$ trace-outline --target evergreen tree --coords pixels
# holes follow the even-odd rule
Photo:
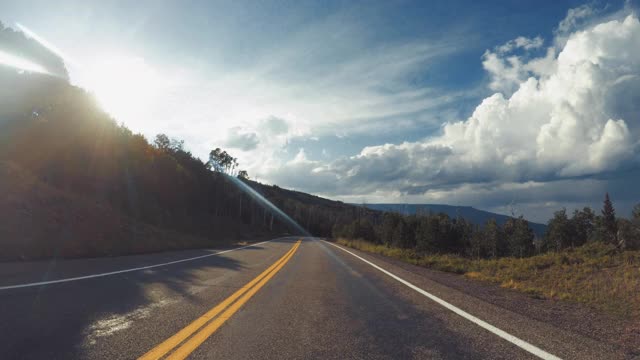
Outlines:
[[[602,224],[605,236],[605,241],[612,243],[616,243],[617,235],[617,225],[615,213],[615,210],[613,206],[608,193],[606,193],[602,211]]]

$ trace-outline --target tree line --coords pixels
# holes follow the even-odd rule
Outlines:
[[[143,135],[134,133],[123,124],[119,124],[97,106],[95,99],[84,91],[60,81],[53,86],[49,85],[52,80],[38,76],[24,76],[7,72],[18,83],[29,83],[32,88],[43,89],[33,96],[24,96],[14,114],[0,125],[0,161],[14,164],[34,175],[46,184],[74,195],[108,204],[129,217],[151,225],[187,233],[215,238],[227,228],[242,228],[241,224],[258,231],[275,232],[289,231],[288,225],[267,209],[257,200],[246,194],[230,181],[230,177],[248,178],[248,172],[239,169],[237,158],[218,148],[212,150],[208,161],[203,161],[184,148],[184,141],[171,138],[165,134],[159,134],[150,142]]]
[[[444,213],[434,214],[404,215],[388,212],[377,218],[361,216],[345,221],[337,221],[332,228],[332,236],[336,238],[361,239],[391,247],[410,249],[423,253],[455,254],[471,258],[525,257],[549,251],[558,251],[568,248],[580,246],[588,242],[602,242],[616,245],[621,249],[640,249],[640,204],[634,208],[631,219],[616,217],[614,206],[606,193],[601,213],[597,214],[588,207],[576,211],[569,217],[564,209],[557,211],[549,221],[546,233],[541,238],[537,238],[524,217],[512,217],[500,226],[494,218],[481,226],[472,224],[463,218],[451,218]]]
[[[35,75],[23,75],[4,71],[2,75],[25,88],[19,102],[14,103],[0,125],[0,161],[18,165],[47,184],[85,199],[106,203],[133,219],[155,226],[214,238],[233,224],[272,233],[295,232],[287,220],[279,218],[260,201],[244,192],[229,179],[236,177],[265,197],[314,236],[362,238],[377,243],[438,253],[453,253],[476,258],[493,258],[503,256],[523,256],[577,246],[590,241],[613,243],[622,248],[638,247],[638,225],[640,208],[636,207],[632,219],[618,218],[608,197],[599,215],[589,208],[575,211],[570,218],[564,210],[558,211],[549,222],[547,235],[537,239],[523,217],[513,218],[500,226],[494,219],[481,226],[476,226],[461,218],[451,218],[443,214],[434,214],[406,216],[376,211],[252,181],[231,154],[220,148],[214,148],[204,162],[184,148],[184,142],[160,133],[151,143],[143,135],[134,133],[99,109],[94,98],[82,90],[63,81]]]

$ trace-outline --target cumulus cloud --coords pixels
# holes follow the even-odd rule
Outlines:
[[[567,15],[559,24],[556,30],[556,34],[565,34],[575,30],[578,25],[586,19],[596,14],[596,11],[588,4],[584,4],[584,5],[574,8],[568,10]]]
[[[544,57],[529,59],[528,55],[528,51],[539,49],[543,46],[544,41],[540,36],[533,38],[519,37],[495,48],[493,51],[488,50],[483,54],[482,61],[483,68],[487,71],[491,79],[489,86],[491,90],[497,91],[510,95],[516,90],[521,83],[531,76],[547,76],[553,71],[554,62],[557,50],[553,47],[548,48]],[[514,54],[518,50],[525,53],[519,55]]]
[[[228,134],[225,145],[231,148],[239,149],[243,151],[247,151],[251,150],[256,149],[259,143],[258,137],[255,133],[251,132],[243,132],[242,128],[238,127],[234,127],[228,130]]]
[[[273,134],[278,135],[287,133],[289,129],[289,125],[284,119],[274,116],[270,116],[261,122],[259,127],[261,131],[264,131],[269,134]]]
[[[420,154],[411,159],[417,166],[423,158],[429,159],[428,171],[421,171],[422,179],[454,181],[473,181],[477,179],[499,179],[520,181],[578,176],[616,170],[627,165],[637,165],[637,141],[640,104],[633,105],[636,115],[626,119],[619,117],[624,113],[631,116],[631,110],[619,111],[610,94],[637,90],[640,79],[640,21],[632,14],[623,19],[610,21],[572,34],[550,66],[554,69],[550,74],[529,77],[518,85],[518,89],[508,98],[501,93],[497,93],[483,100],[468,120],[444,125],[442,135],[422,142],[364,149],[355,159],[376,159],[394,155],[399,150],[409,155]],[[528,64],[516,58],[513,62],[518,62],[526,69]],[[446,155],[442,156],[442,148],[447,149]]]
[[[329,181],[312,189],[317,192],[350,195],[372,194],[384,190],[409,196],[419,194],[424,198],[436,199],[435,194],[466,193],[477,192],[480,187],[490,183],[489,192],[502,192],[509,183],[516,192],[549,184],[637,169],[639,164],[640,106],[636,98],[640,90],[640,20],[632,14],[570,33],[562,48],[549,47],[542,58],[513,55],[506,60],[510,66],[492,66],[504,61],[503,54],[518,48],[524,50],[541,48],[541,40],[520,38],[484,55],[485,68],[492,74],[517,86],[511,94],[498,92],[484,99],[467,120],[443,124],[441,134],[421,141],[365,147],[359,154],[326,163],[305,164],[305,168],[313,168],[316,175],[320,174]],[[290,163],[291,168],[299,167],[300,163]]]

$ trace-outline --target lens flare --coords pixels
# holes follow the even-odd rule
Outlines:
[[[294,220],[281,210],[260,194],[252,188],[236,177],[227,175],[227,178],[231,180],[238,188],[269,209],[275,213],[283,220],[301,233],[298,235],[304,235],[308,237],[312,236],[309,232],[302,227]]]
[[[47,49],[64,60],[65,62],[70,64],[77,65],[71,58],[64,53],[58,48],[48,41],[20,23],[16,23],[16,25],[21,31]]]
[[[11,67],[20,70],[25,71],[46,74],[50,73],[42,66],[38,64],[11,54],[4,52],[0,50],[0,65]]]

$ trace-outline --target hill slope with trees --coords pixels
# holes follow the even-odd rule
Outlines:
[[[442,213],[404,215],[394,212],[384,212],[251,181],[233,156],[220,148],[211,149],[210,157],[203,161],[186,150],[182,141],[160,133],[151,142],[140,134],[136,134],[101,110],[94,98],[84,90],[70,85],[62,61],[20,33],[0,26],[0,41],[17,53],[55,69],[56,76],[25,72],[0,66],[0,106],[0,243],[3,260],[63,256],[102,256],[182,248],[212,246],[226,242],[265,237],[286,233],[333,237],[360,238],[387,246],[413,249],[423,252],[454,254],[473,258],[524,257],[551,250],[558,250],[596,240],[627,247],[637,247],[637,225],[634,221],[617,218],[611,205],[599,216],[587,209],[575,212],[570,219],[563,209],[549,222],[545,237],[536,236],[524,218],[509,218],[502,224],[493,217],[480,226],[460,215],[452,216]],[[276,205],[271,207],[263,198]]]
[[[396,212],[405,215],[428,214],[430,213],[435,214],[442,213],[446,214],[451,218],[460,217],[464,218],[475,225],[482,225],[494,218],[499,225],[504,225],[509,219],[516,216],[510,216],[499,214],[477,209],[470,206],[459,206],[439,204],[422,204],[386,203],[374,204],[368,203],[362,205],[371,209],[389,212]],[[529,222],[529,226],[537,236],[543,236],[546,230],[546,225],[537,223]]]
[[[185,149],[182,141],[160,134],[151,141],[118,123],[100,108],[91,94],[69,84],[62,61],[23,34],[0,25],[0,44],[14,53],[54,70],[55,76],[21,71],[0,65],[0,243],[2,260],[74,256],[103,256],[194,247],[208,247],[231,241],[253,240],[285,233],[302,233],[299,228],[260,199],[243,190],[236,178],[262,194],[316,235],[329,236],[337,217],[351,218],[363,210],[345,204],[250,181],[247,172],[239,170],[237,160],[221,148],[212,149],[210,158],[203,162]]]

